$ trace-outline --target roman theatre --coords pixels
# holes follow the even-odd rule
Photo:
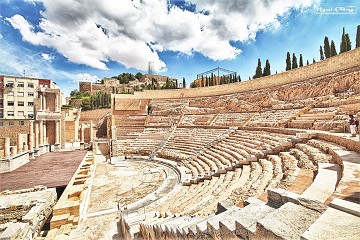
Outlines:
[[[359,134],[353,138],[349,132],[349,114],[354,114],[360,120],[360,47],[334,57],[306,66],[255,80],[216,86],[190,89],[158,90],[148,90],[131,94],[112,94],[111,110],[86,112],[81,113],[80,122],[91,121],[97,136],[91,139],[92,148],[86,152],[60,199],[54,203],[48,235],[36,239],[359,239],[360,213],[360,147]]]

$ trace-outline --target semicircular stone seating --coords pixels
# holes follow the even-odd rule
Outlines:
[[[152,152],[156,160],[162,158],[173,161],[174,166],[185,169],[181,184],[175,187],[168,195],[147,205],[147,212],[156,214],[140,224],[140,232],[144,238],[155,239],[211,238],[220,239],[236,238],[247,239],[275,238],[290,239],[299,239],[312,224],[316,224],[321,214],[326,213],[329,205],[334,208],[341,203],[332,203],[339,198],[358,203],[360,188],[360,180],[355,177],[359,168],[359,143],[337,132],[346,131],[344,124],[348,117],[343,110],[356,108],[360,102],[360,96],[349,97],[347,101],[331,95],[291,102],[274,101],[272,108],[259,109],[251,100],[258,92],[245,93],[189,99],[152,101],[153,113],[145,118],[133,116],[134,123],[128,125],[129,132],[125,134],[120,131],[127,128],[120,124],[119,132],[125,138],[119,137],[123,146],[127,146],[121,153],[137,155],[147,155]],[[273,221],[283,228],[283,233],[271,225]],[[344,70],[343,75],[354,76]],[[132,132],[131,126],[139,127]],[[225,106],[220,103],[234,103]],[[242,111],[235,113],[236,107]],[[355,73],[359,79],[359,70]],[[306,224],[302,218],[308,218]],[[219,106],[220,112],[214,111]],[[285,225],[280,221],[284,218]]]

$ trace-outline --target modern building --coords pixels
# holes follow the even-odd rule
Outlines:
[[[31,152],[31,148],[40,149],[40,152],[46,152],[45,148],[55,146],[55,150],[60,145],[61,117],[61,101],[63,94],[58,86],[51,80],[25,77],[5,76],[0,76],[0,127],[10,127],[7,134],[0,134],[4,137],[10,137],[11,142],[15,141],[14,137],[19,131],[12,133],[12,131],[16,131],[16,126],[29,126],[27,131],[20,133],[28,134],[31,145],[29,149]]]

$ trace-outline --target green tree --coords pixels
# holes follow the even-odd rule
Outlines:
[[[360,25],[357,26],[356,39],[356,46],[354,47],[359,48],[360,46]]]
[[[263,72],[263,76],[267,76],[271,75],[270,64],[268,59],[267,58],[266,62]]]
[[[183,76],[183,81],[182,82],[183,88],[186,88],[186,81],[184,77]]]
[[[340,48],[340,52],[339,52],[340,54],[347,51],[347,44],[345,34],[345,29],[343,26],[343,31],[341,39]]]
[[[330,53],[331,57],[334,56],[338,55],[337,54],[337,53],[334,41],[332,39],[331,44],[331,52]]]
[[[302,54],[300,54],[299,65],[299,67],[302,67],[303,65],[303,59]]]
[[[198,83],[195,81],[190,84],[190,88],[197,88],[198,87]]]
[[[313,63],[316,63],[315,59],[313,57]]]
[[[320,60],[324,60],[324,55],[322,46],[320,46]]]
[[[293,53],[292,60],[292,69],[298,68],[297,57],[296,58],[295,53]]]
[[[309,60],[307,60],[307,65],[309,65]]]
[[[346,43],[346,47],[347,47],[346,51],[350,51],[352,47],[351,48],[351,43],[350,38],[348,34],[345,34]]]
[[[291,70],[291,59],[290,54],[291,53],[287,52],[286,65],[286,71]]]
[[[326,58],[332,57],[331,56],[331,51],[328,37],[326,36],[325,35],[324,42],[324,53]]]
[[[253,79],[259,78],[262,77],[262,70],[260,58],[258,59],[258,63],[255,74],[253,77]]]
[[[135,74],[135,78],[139,80],[143,77],[143,74],[139,72]]]

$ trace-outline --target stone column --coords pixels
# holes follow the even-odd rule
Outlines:
[[[44,127],[43,120],[38,121],[40,122],[39,125],[39,145],[42,146],[44,145]]]
[[[56,126],[55,129],[56,129],[55,134],[55,144],[60,144],[60,121],[58,120],[55,121]]]
[[[41,92],[40,95],[40,102],[39,107],[40,107],[39,111],[42,111],[43,109],[43,96]]]
[[[11,155],[15,155],[17,152],[17,147],[16,146],[12,146],[11,149]]]
[[[21,152],[23,148],[23,145],[21,139],[21,133],[18,133],[17,136],[17,148],[18,152]]]
[[[35,121],[31,120],[29,122],[29,142],[28,147],[30,151],[32,151],[34,147],[34,122]]]
[[[43,99],[43,110],[46,111],[46,94],[44,94]]]
[[[35,147],[36,149],[39,148],[39,123],[35,123]]]
[[[5,157],[9,157],[11,153],[10,150],[10,138],[8,137],[6,137],[5,140],[4,153]]]
[[[44,122],[43,127],[44,128],[43,131],[43,142],[45,146],[48,142],[47,141],[47,135],[46,122]]]
[[[81,125],[81,137],[80,141],[83,142],[84,142],[84,132],[85,128],[84,130],[85,126],[85,125],[83,122]]]
[[[61,106],[60,101],[60,94],[58,93],[56,93],[56,100],[55,105],[56,103],[55,108],[55,112],[61,112],[59,108],[60,104]]]
[[[90,141],[93,141],[94,137],[93,124],[92,119],[90,122]]]

